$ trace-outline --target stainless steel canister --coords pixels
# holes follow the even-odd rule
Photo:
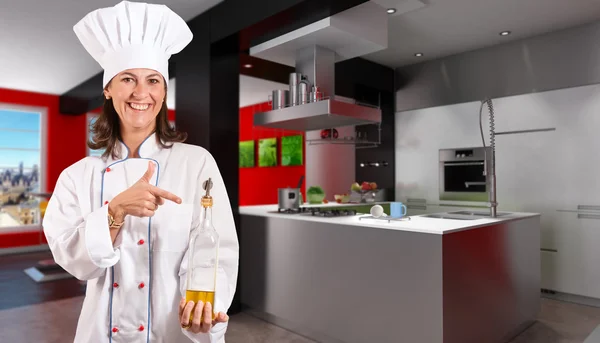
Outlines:
[[[283,90],[279,89],[277,90],[273,90],[272,93],[272,106],[271,106],[273,110],[285,108],[289,103],[289,90]]]
[[[298,85],[299,83],[302,75],[299,73],[290,73],[289,80],[289,104],[290,106],[294,106],[299,104],[299,97],[298,99],[299,93]]]
[[[305,104],[309,102],[309,91],[310,93],[309,86],[310,88],[308,81],[303,79],[304,80],[301,80],[298,86],[298,100],[298,104]]]

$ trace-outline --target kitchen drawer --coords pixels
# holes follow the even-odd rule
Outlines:
[[[581,245],[583,253],[582,260],[584,272],[584,278],[583,295],[595,298],[600,298],[600,217],[600,213],[596,214],[576,214],[580,223],[579,227],[581,231]]]
[[[546,218],[542,226],[541,257],[541,287],[561,292],[600,299],[600,212],[577,213],[573,212],[556,211],[552,213],[543,213],[541,217]]]
[[[555,225],[552,229],[543,233],[547,236],[552,234],[552,237],[545,237],[541,242],[552,240],[553,243],[551,247],[545,246],[541,247],[557,251],[552,253],[542,251],[544,258],[542,261],[542,279],[546,281],[547,288],[566,293],[580,295],[586,295],[585,286],[586,263],[587,255],[591,253],[585,249],[583,242],[585,238],[581,229],[582,223],[577,217],[577,213],[559,212],[547,213],[547,216],[551,216]]]

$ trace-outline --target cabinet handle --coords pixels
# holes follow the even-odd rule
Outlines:
[[[407,204],[407,209],[425,210],[427,210],[427,206],[423,205],[419,205]]]
[[[448,167],[455,166],[483,166],[484,164],[484,162],[444,162],[444,166]]]
[[[543,251],[548,252],[559,252],[557,251],[559,250],[555,249],[542,248],[539,250]]]
[[[455,208],[474,208],[489,209],[489,206],[472,205],[454,204],[429,204],[427,205],[434,206],[446,207]]]
[[[590,214],[578,213],[577,218],[580,219],[600,219],[600,214]]]
[[[538,129],[534,129],[520,130],[510,131],[500,132],[496,132],[495,135],[502,135],[517,134],[528,133],[541,132],[554,131],[557,129],[555,128],[542,128]]]
[[[590,205],[578,205],[577,208],[578,210],[585,211],[600,211],[600,206]]]
[[[577,205],[577,210],[573,209],[572,210],[564,209],[559,209],[555,210],[558,212],[577,213],[582,213],[584,214],[592,212],[599,212],[600,214],[600,206],[582,205]]]

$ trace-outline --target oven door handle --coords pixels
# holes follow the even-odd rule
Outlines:
[[[484,162],[444,162],[444,166],[479,166],[484,165]]]
[[[466,188],[469,188],[469,186],[473,186],[482,185],[484,186],[488,183],[484,182],[466,182],[464,183]]]

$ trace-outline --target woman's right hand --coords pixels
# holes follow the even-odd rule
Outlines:
[[[120,223],[124,221],[125,216],[130,215],[138,217],[152,217],[160,205],[164,204],[164,199],[169,200],[180,204],[181,200],[178,196],[150,184],[151,177],[154,173],[155,165],[152,161],[149,161],[148,168],[144,175],[132,186],[118,195],[110,201],[108,209],[109,213],[113,216],[115,222]]]

